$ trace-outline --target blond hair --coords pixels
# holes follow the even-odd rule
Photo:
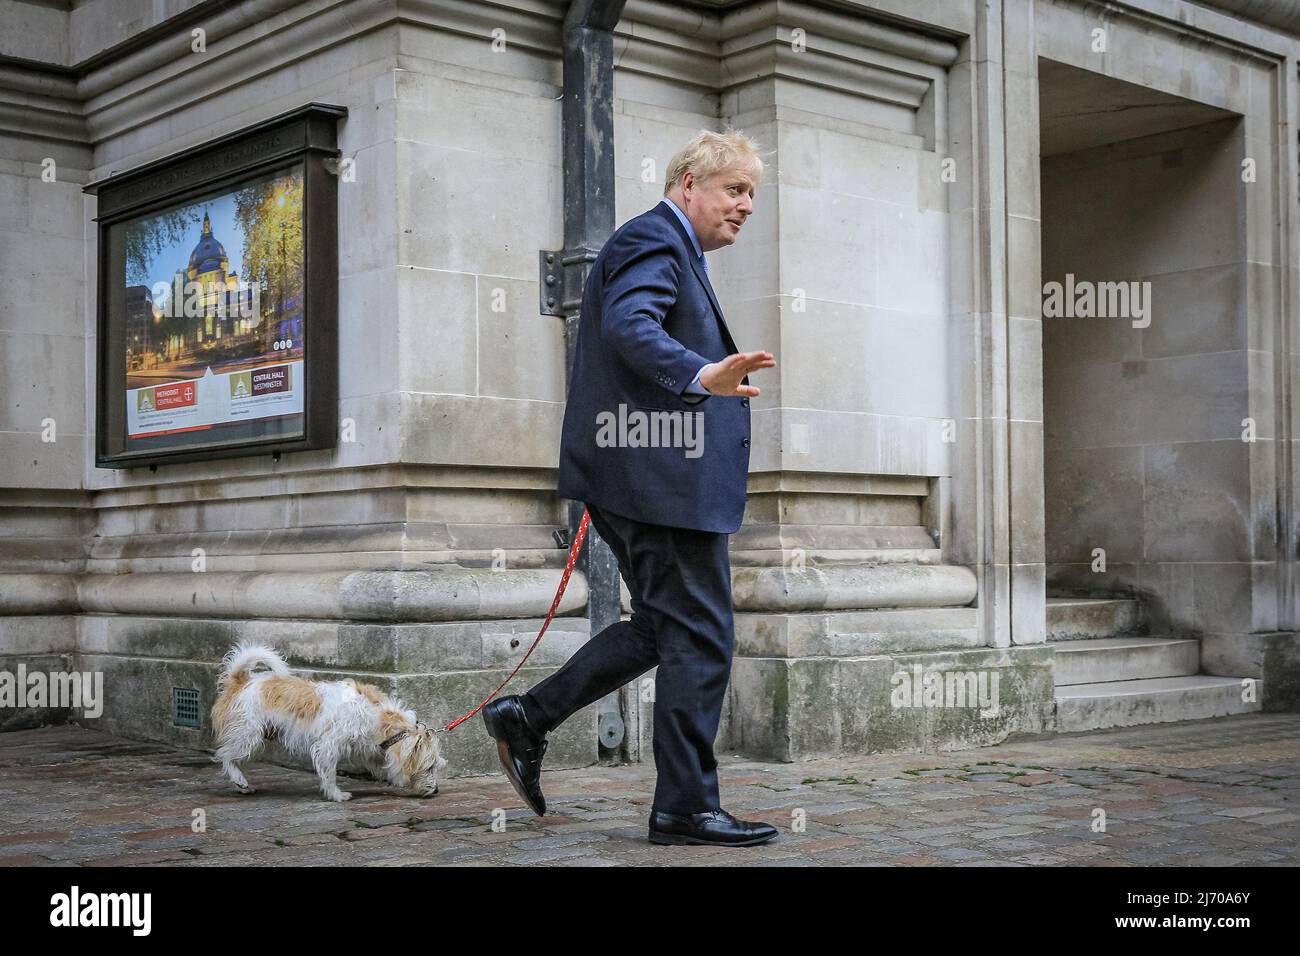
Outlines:
[[[764,166],[757,144],[742,132],[729,128],[724,133],[702,130],[681,150],[672,159],[668,168],[663,195],[668,195],[674,185],[679,184],[687,171],[691,172],[696,180],[705,181],[737,161],[747,164],[752,172],[755,185],[760,181]]]

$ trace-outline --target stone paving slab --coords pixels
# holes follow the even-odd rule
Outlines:
[[[245,767],[257,794],[236,795],[207,755],[117,737],[70,725],[0,733],[0,866],[414,866],[653,866],[660,865],[853,866],[1296,866],[1300,856],[1300,715],[1252,714],[1219,719],[1017,740],[989,748],[934,754],[858,755],[781,764],[719,755],[723,805],[737,816],[774,823],[781,835],[765,846],[748,848],[657,847],[645,840],[655,781],[653,765],[601,765],[542,774],[549,815],[532,816],[502,775],[447,778],[433,799],[408,798],[370,780],[348,779],[354,800],[339,805],[321,800],[313,773],[264,763]]]

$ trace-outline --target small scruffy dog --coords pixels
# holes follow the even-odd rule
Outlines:
[[[326,799],[345,802],[353,796],[336,785],[336,767],[345,756],[359,760],[373,776],[426,798],[437,793],[438,772],[445,766],[435,734],[416,719],[415,713],[374,686],[349,679],[323,683],[293,676],[278,652],[264,645],[246,642],[235,647],[224,657],[212,719],[218,745],[215,756],[240,793],[254,793],[237,764],[249,758],[267,739],[276,738],[291,752],[310,755]],[[251,673],[260,664],[269,669],[265,672]]]

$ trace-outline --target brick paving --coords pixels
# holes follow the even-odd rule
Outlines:
[[[432,799],[406,798],[368,780],[348,779],[354,800],[338,805],[321,800],[312,772],[258,763],[245,768],[259,792],[246,798],[233,794],[208,755],[62,725],[0,735],[0,865],[275,866],[279,865],[618,866],[624,865],[887,866],[1148,866],[1181,865],[1293,866],[1300,862],[1300,715],[1254,714],[1220,719],[1020,740],[989,748],[920,755],[867,755],[779,764],[720,756],[723,805],[739,817],[771,822],[782,832],[773,842],[754,848],[658,847],[646,842],[646,823],[654,786],[653,766],[632,764],[543,773],[550,812],[540,819],[525,810],[503,776],[449,778]],[[196,811],[200,811],[205,830],[195,833]]]

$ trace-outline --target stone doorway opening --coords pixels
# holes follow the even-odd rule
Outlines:
[[[1238,114],[1040,57],[1042,323],[1047,637],[1056,644],[1057,719],[1062,730],[1211,716],[1244,710],[1237,679],[1200,673],[1198,602],[1251,557],[1251,446],[1241,440],[1250,412],[1251,354],[1247,328],[1247,274],[1242,119]]]

